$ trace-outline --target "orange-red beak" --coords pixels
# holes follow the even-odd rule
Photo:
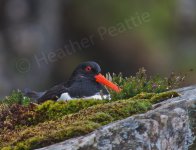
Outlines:
[[[102,74],[97,74],[99,75],[95,75],[96,82],[98,82],[108,87],[109,88],[110,88],[115,91],[118,92],[122,91],[121,90],[118,86],[113,83],[105,78]]]

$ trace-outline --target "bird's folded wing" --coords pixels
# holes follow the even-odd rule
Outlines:
[[[42,103],[47,100],[52,100],[56,101],[61,95],[63,93],[68,92],[68,88],[66,88],[64,84],[60,84],[58,85],[57,85],[47,91],[46,92],[45,94],[38,99],[38,103]]]

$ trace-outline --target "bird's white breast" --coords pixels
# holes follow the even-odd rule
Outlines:
[[[60,97],[60,99],[59,97],[57,101],[62,101],[60,100],[65,101],[66,101],[74,99],[94,99],[98,100],[109,99],[110,101],[111,98],[109,94],[107,95],[101,95],[100,93],[96,93],[95,95],[87,97],[78,98],[74,98],[73,96],[73,98],[68,94],[70,93],[62,93]]]

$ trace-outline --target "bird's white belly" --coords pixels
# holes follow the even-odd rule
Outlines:
[[[74,99],[94,99],[98,100],[109,99],[110,101],[111,98],[109,94],[107,95],[100,95],[100,93],[98,93],[92,96],[79,98],[74,98],[73,96],[73,98],[67,93],[62,93],[60,97],[60,99],[59,97],[57,101],[66,101]]]

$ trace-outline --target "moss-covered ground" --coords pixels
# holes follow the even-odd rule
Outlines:
[[[14,92],[3,100],[0,105],[0,149],[7,150],[25,150],[38,148],[68,139],[89,133],[102,126],[117,120],[123,119],[131,115],[145,112],[151,109],[153,104],[160,102],[169,98],[178,96],[178,93],[171,91],[167,91],[175,87],[179,81],[173,76],[169,78],[162,78],[158,76],[154,77],[147,77],[144,69],[141,69],[134,77],[124,78],[120,75],[113,75],[112,77],[108,74],[108,78],[117,83],[123,90],[118,94],[111,91],[112,100],[86,100],[82,99],[72,100],[65,102],[61,101],[57,102],[51,101],[47,101],[42,104],[31,103],[29,99],[25,97],[19,92]]]

